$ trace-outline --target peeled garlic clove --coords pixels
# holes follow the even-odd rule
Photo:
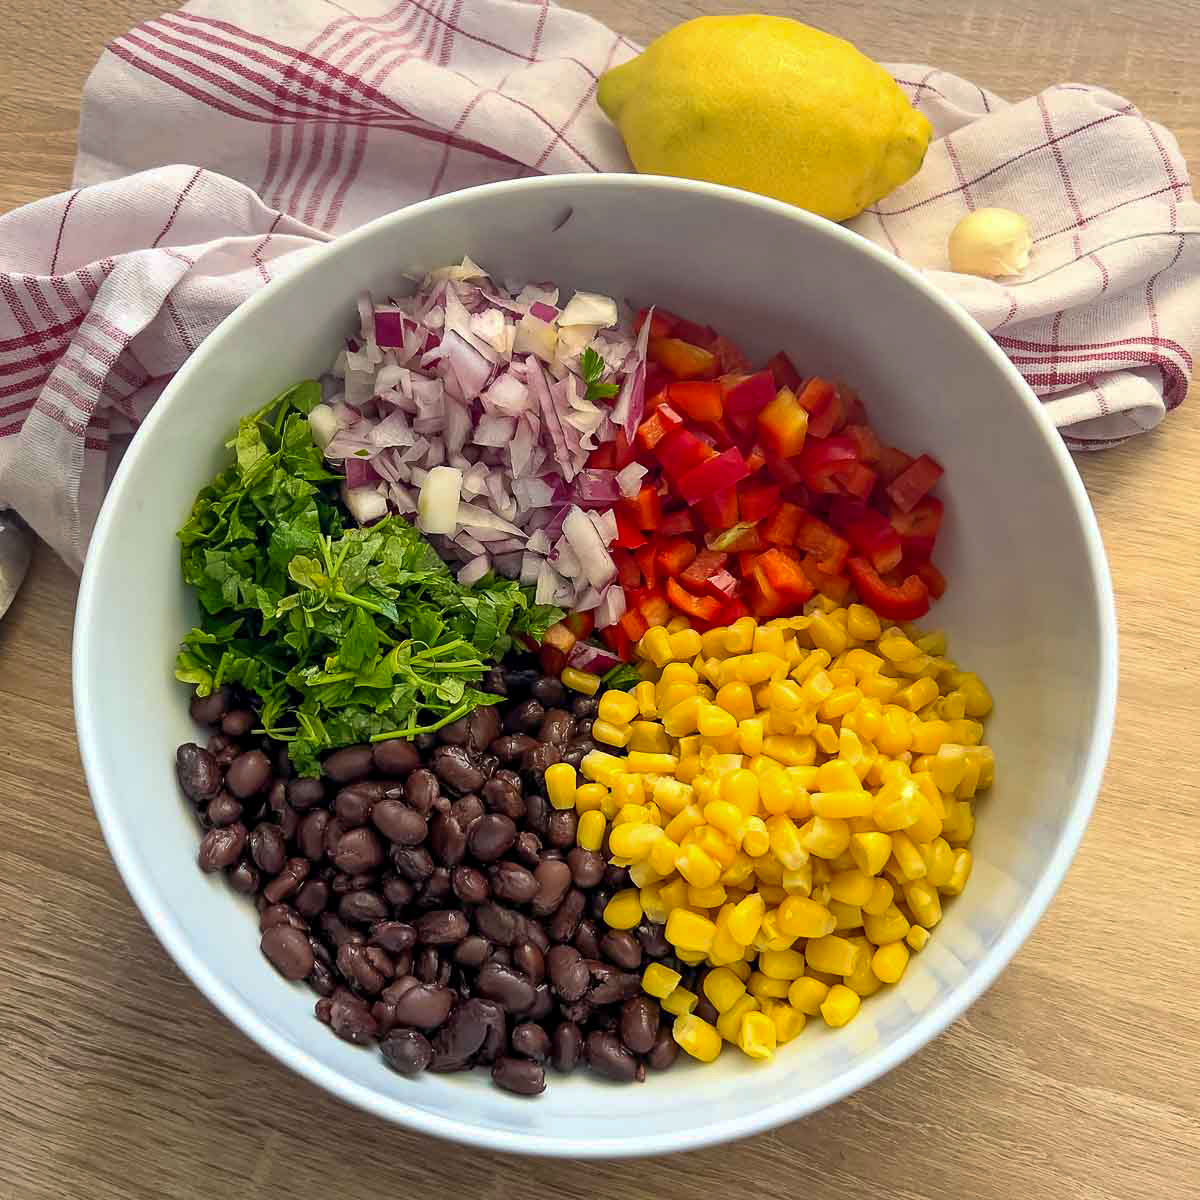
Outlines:
[[[960,220],[950,235],[948,246],[950,265],[953,271],[993,278],[1020,274],[1029,263],[1032,241],[1028,223],[1020,214],[1003,208],[983,208],[969,214]]]

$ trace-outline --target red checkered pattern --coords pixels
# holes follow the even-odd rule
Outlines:
[[[597,78],[638,48],[585,15],[537,2],[490,0],[194,0],[112,42],[84,90],[75,189],[0,217],[0,504],[13,505],[72,565],[79,566],[116,448],[138,424],[175,370],[229,311],[321,241],[403,204],[467,186],[526,175],[630,168],[619,137],[593,102]],[[890,68],[939,133],[920,175],[852,223],[858,231],[923,269],[989,329],[1045,402],[1073,448],[1105,447],[1152,426],[1186,394],[1197,340],[1198,211],[1175,139],[1120,98],[1099,89],[1064,85],[1014,105],[930,67]],[[945,262],[946,233],[965,211],[994,203],[1025,213],[1035,229],[1035,258],[1022,278],[998,283],[953,275]]]

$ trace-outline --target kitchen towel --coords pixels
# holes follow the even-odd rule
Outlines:
[[[115,445],[134,429],[188,354],[242,300],[338,233],[418,199],[477,184],[540,174],[631,169],[619,136],[594,103],[597,78],[637,52],[639,47],[586,15],[542,2],[499,0],[195,0],[113,41],[85,85],[74,188],[0,217],[0,505],[14,506],[75,569],[81,565]],[[1106,448],[1153,427],[1185,397],[1200,333],[1200,213],[1176,139],[1122,98],[1100,88],[1065,84],[1012,104],[965,80],[924,65],[887,66],[936,131],[920,174],[850,223],[852,228],[921,269],[988,329],[1038,393],[1072,449]],[[989,204],[1012,208],[1030,220],[1035,241],[1031,267],[1016,279],[994,282],[949,272],[945,238],[963,213]]]

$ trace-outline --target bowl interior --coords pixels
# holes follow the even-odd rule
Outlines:
[[[956,1016],[992,979],[1024,938],[1056,888],[1086,822],[1106,752],[1114,695],[1115,646],[1111,594],[1098,536],[1074,467],[1014,371],[971,321],[853,234],[781,205],[702,184],[616,176],[533,180],[464,192],[391,215],[315,254],[308,264],[246,305],[205,343],[166,392],[128,452],[98,524],[85,572],[76,632],[76,705],[81,744],[95,805],[125,882],[170,953],[226,1014],[283,1061],[355,1103],[430,1132],[513,1150],[578,1156],[657,1152],[749,1133],[828,1103],[904,1058]],[[195,736],[183,689],[171,676],[175,644],[194,616],[179,577],[176,532],[198,490],[222,464],[224,440],[237,419],[298,378],[320,374],[356,323],[355,298],[365,288],[380,296],[405,290],[405,278],[466,254],[503,279],[548,280],[666,306],[710,323],[763,357],[784,346],[805,371],[834,374],[858,387],[883,438],[929,451],[946,466],[947,521],[939,558],[951,587],[928,622],[950,632],[952,658],[982,674],[998,701],[987,732],[999,761],[996,786],[979,804],[973,879],[897,987],[880,992],[846,1030],[827,1032],[818,1022],[764,1066],[729,1052],[708,1069],[687,1064],[621,1094],[583,1074],[553,1081],[537,1103],[505,1096],[480,1077],[397,1078],[374,1052],[341,1043],[313,1020],[311,992],[281,980],[260,955],[254,909],[194,868],[197,828],[173,781],[173,747]]]

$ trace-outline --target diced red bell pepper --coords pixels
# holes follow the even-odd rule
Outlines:
[[[632,550],[646,544],[647,539],[635,520],[623,508],[616,508],[614,512],[617,528],[617,536],[612,544],[620,549]]]
[[[596,626],[593,612],[581,612],[573,611],[564,616],[563,623],[570,630],[577,640],[583,640],[590,636]]]
[[[748,522],[740,522],[732,527],[717,533],[706,533],[705,538],[706,548],[733,553],[739,553],[747,551],[760,551],[765,547],[756,524]]]
[[[749,578],[752,571],[762,550],[752,551],[740,551],[736,554],[738,575],[743,578]]]
[[[676,610],[692,618],[711,623],[720,615],[724,606],[721,600],[707,595],[695,595],[689,592],[674,579],[669,579],[667,583],[667,599]]]
[[[678,491],[689,504],[695,504],[707,497],[733,487],[749,476],[749,471],[741,452],[735,446],[707,459],[681,476],[677,482]]]
[[[597,447],[589,456],[587,462],[588,469],[599,470],[615,470],[615,445],[610,441]]]
[[[623,502],[623,506],[640,529],[644,531],[653,531],[658,529],[662,517],[661,500],[655,484],[643,484],[635,498]]]
[[[737,490],[737,506],[743,520],[758,521],[768,518],[777,511],[781,503],[781,487],[773,483],[747,483],[740,484]]]
[[[695,520],[690,510],[686,509],[681,509],[666,514],[662,517],[658,531],[661,536],[672,537],[689,534],[695,531]]]
[[[878,572],[885,573],[898,565],[903,554],[902,539],[885,516],[861,502],[847,499],[834,500],[830,513],[830,524],[845,535],[857,552],[868,557]]]
[[[770,371],[761,371],[747,376],[727,376],[720,379],[724,393],[724,408],[730,422],[743,433],[748,431],[758,413],[774,400],[778,389]]]
[[[901,475],[914,461],[912,457],[897,448],[885,445],[880,450],[877,462],[873,464],[879,476],[888,485]]]
[[[679,576],[697,556],[697,546],[687,537],[671,537],[659,542],[656,554],[656,561],[661,573],[671,577]]]
[[[710,576],[707,582],[709,594],[714,596],[724,603],[736,595],[739,585],[738,579],[727,570],[722,569]]]
[[[760,620],[773,618],[784,615],[790,607],[788,601],[773,587],[764,570],[756,565],[744,579],[743,590],[751,614]]]
[[[798,403],[809,414],[809,431],[813,437],[827,437],[831,433],[836,416],[833,408],[836,395],[836,390],[831,382],[818,378],[812,378],[807,381],[797,394]]]
[[[914,562],[927,562],[932,553],[944,515],[944,504],[936,497],[928,496],[916,504],[910,512],[906,513],[893,505],[890,516],[890,522],[901,538],[905,559]]]
[[[839,483],[846,494],[865,501],[870,496],[878,479],[874,471],[859,462],[854,462],[837,467],[833,473],[835,480]]]
[[[563,621],[550,626],[544,635],[538,655],[540,663],[545,673],[557,676],[566,666],[568,657],[578,638]]]
[[[861,427],[868,427],[868,420],[866,410],[864,405],[856,390],[849,387],[843,383],[837,383],[837,389],[844,402],[846,424]]]
[[[657,363],[647,362],[645,379],[644,394],[648,397],[653,397],[664,391],[671,381],[670,373]]]
[[[669,433],[683,426],[684,417],[668,404],[664,403],[657,406],[651,414],[642,421],[638,428],[636,438],[639,445],[648,450],[656,450]]]
[[[836,470],[857,460],[857,450],[851,438],[839,436],[808,440],[800,456],[798,465],[808,487],[816,492],[838,495],[843,491],[836,477]]]
[[[778,509],[761,527],[761,533],[764,541],[771,545],[789,547],[796,544],[801,521],[806,515],[798,505],[786,501],[781,503]]]
[[[679,581],[692,592],[703,593],[708,590],[708,578],[723,569],[728,559],[728,553],[710,550],[706,548],[700,552],[687,568],[679,576]]]
[[[676,381],[668,386],[669,403],[695,421],[706,422],[713,422],[721,420],[724,410],[721,387],[718,381],[701,380]]]
[[[801,406],[791,389],[781,388],[775,397],[757,416],[757,429],[761,442],[768,453],[786,459],[798,454],[804,446],[809,424],[809,413]]]
[[[802,377],[786,353],[781,350],[769,360],[767,365],[772,374],[777,388],[788,388],[794,392],[799,392],[803,382]]]
[[[632,658],[633,642],[637,639],[631,639],[621,623],[618,623],[600,630],[600,635],[611,651],[623,661],[628,662]]]
[[[746,605],[740,597],[735,596],[724,605],[719,622],[722,625],[729,625],[746,616],[750,615],[749,610]]]
[[[619,584],[626,592],[638,588],[642,585],[642,577],[641,572],[632,554],[627,550],[617,548],[609,550],[617,570],[617,580]]]
[[[793,607],[799,607],[813,595],[815,590],[812,583],[804,572],[798,559],[780,548],[774,546],[759,556],[754,569],[763,571],[775,591]]]
[[[878,462],[883,450],[883,446],[875,432],[868,426],[859,424],[847,424],[843,430],[842,435],[851,439],[855,444],[858,459],[869,466]]]
[[[941,597],[947,588],[946,580],[942,572],[930,562],[921,562],[916,565],[914,572],[926,585],[932,597],[936,599]]]
[[[809,554],[802,561],[802,568],[817,591],[831,599],[838,604],[844,604],[849,596],[851,584],[849,578],[843,574],[832,574],[822,570],[814,556]]]
[[[746,454],[747,465],[751,473],[754,474],[767,464],[767,458],[765,453],[759,445],[755,442]]]
[[[656,560],[656,548],[652,543],[637,549],[634,553],[634,558],[642,575],[645,587],[651,590],[657,587],[659,573]]]
[[[739,505],[737,489],[731,488],[716,493],[702,500],[696,507],[701,521],[705,528],[711,531],[720,531],[728,528],[737,523],[739,516]]]
[[[804,477],[801,471],[796,458],[790,459],[769,455],[767,459],[767,470],[772,479],[776,481],[783,489],[790,489],[804,483]]]
[[[710,348],[718,359],[722,373],[748,369],[749,363],[740,347],[729,339],[719,334]]]
[[[681,478],[694,468],[716,456],[713,448],[687,429],[679,428],[673,430],[657,444],[656,453],[664,472],[671,483],[677,487]]]
[[[638,608],[629,608],[618,623],[632,641],[637,642],[649,627],[644,616]]]
[[[923,454],[888,485],[887,494],[894,504],[903,512],[909,512],[933,487],[944,472],[942,467],[929,456]]]
[[[709,441],[718,451],[730,448],[736,445],[736,441],[723,421],[712,421],[708,422],[694,422],[694,429],[703,440]]]
[[[638,606],[639,611],[649,626],[666,625],[670,618],[670,606],[665,596],[658,592],[652,592],[641,599]]]
[[[706,325],[701,325],[671,313],[665,312],[667,319],[673,322],[671,335],[688,343],[707,349],[712,349],[718,337],[717,331]]]
[[[662,366],[677,379],[714,378],[719,371],[716,355],[703,348],[674,337],[653,337],[649,338],[649,358]]]
[[[850,543],[820,519],[806,512],[802,512],[795,531],[794,544],[813,556],[815,565],[822,571],[831,575],[841,574],[850,551]]]
[[[656,309],[651,319],[650,337],[665,337],[670,335],[674,327],[673,319],[664,310]],[[636,315],[633,323],[634,333],[640,333],[645,322],[650,313],[650,309],[642,309]]]
[[[930,607],[930,593],[925,581],[916,574],[909,575],[900,585],[889,585],[882,580],[879,573],[868,560],[858,557],[851,557],[848,561],[847,568],[864,604],[871,608],[880,616],[890,620],[915,620],[926,614]]]
[[[614,469],[619,471],[634,461],[635,453],[635,448],[625,433],[624,429],[619,427],[616,431],[613,441],[607,444],[612,445],[614,449]]]

